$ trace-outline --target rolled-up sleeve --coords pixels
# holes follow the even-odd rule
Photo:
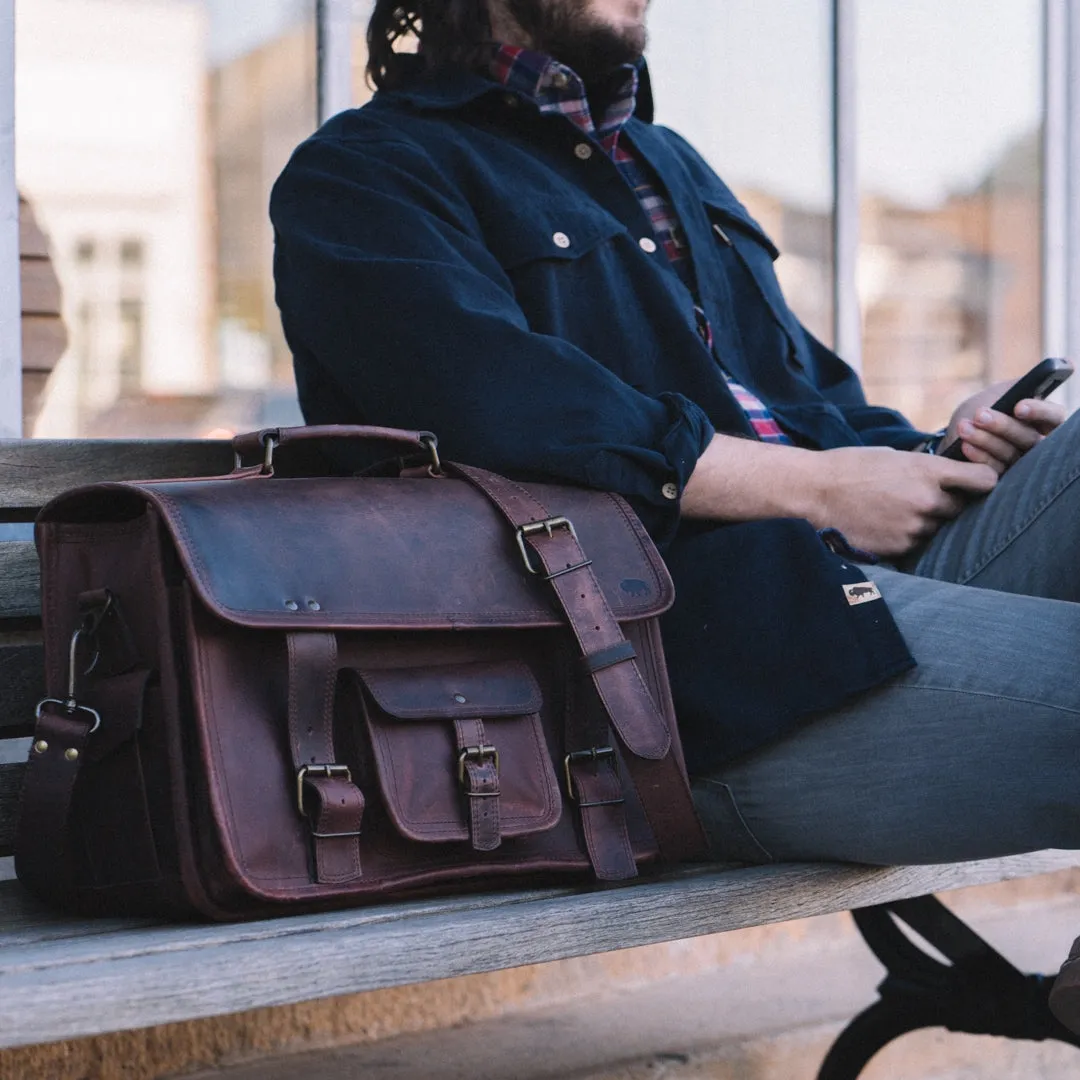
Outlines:
[[[679,394],[644,395],[569,340],[533,332],[516,300],[512,282],[484,243],[480,226],[468,202],[415,144],[383,135],[356,139],[315,137],[299,148],[276,185],[271,199],[277,297],[286,334],[294,354],[302,406],[309,422],[372,423],[435,431],[446,457],[508,473],[613,490],[629,498],[658,540],[675,528],[681,491],[714,430],[701,408]]]

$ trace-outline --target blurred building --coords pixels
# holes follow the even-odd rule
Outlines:
[[[212,331],[214,272],[212,189],[208,150],[208,95],[204,66],[206,16],[199,6],[186,3],[147,3],[136,0],[37,0],[16,5],[18,178],[48,236],[61,285],[70,344],[52,379],[36,433],[61,435],[122,433],[126,420],[114,410],[125,401],[172,398],[194,402],[211,394],[218,378]]]

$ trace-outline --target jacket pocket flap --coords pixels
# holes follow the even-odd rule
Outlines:
[[[519,716],[538,712],[542,702],[539,685],[525,664],[512,662],[480,663],[421,669],[409,668],[376,671],[360,670],[358,675],[382,711],[398,720],[443,719],[482,717]]]
[[[734,228],[750,237],[767,252],[771,261],[775,261],[779,256],[780,252],[769,236],[741,205],[735,200],[729,201],[716,198],[704,198],[704,202],[711,222]]]
[[[548,259],[563,261],[574,260],[588,253],[605,240],[625,232],[625,227],[612,215],[585,207],[559,204],[538,204],[516,217],[499,221],[497,227],[485,228],[485,241],[502,267],[508,271],[533,260]]]

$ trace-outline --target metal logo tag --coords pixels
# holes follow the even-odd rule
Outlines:
[[[855,583],[842,585],[849,606],[854,606],[881,599],[881,594],[877,586],[871,581]]]

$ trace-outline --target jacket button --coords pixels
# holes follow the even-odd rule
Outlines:
[[[590,159],[593,154],[593,148],[586,143],[580,143],[575,146],[574,151],[577,158],[583,161]]]
[[[644,237],[639,240],[639,247],[645,252],[649,254],[654,254],[658,249],[657,243],[651,237]]]
[[[503,96],[504,105],[514,109],[520,105],[520,100],[514,93],[508,93]]]
[[[679,494],[677,485],[671,481],[663,485],[661,491],[664,498],[669,500],[673,500],[677,499]]]
[[[555,245],[562,249],[570,248],[571,241],[567,234],[560,232],[556,232],[552,238]]]

